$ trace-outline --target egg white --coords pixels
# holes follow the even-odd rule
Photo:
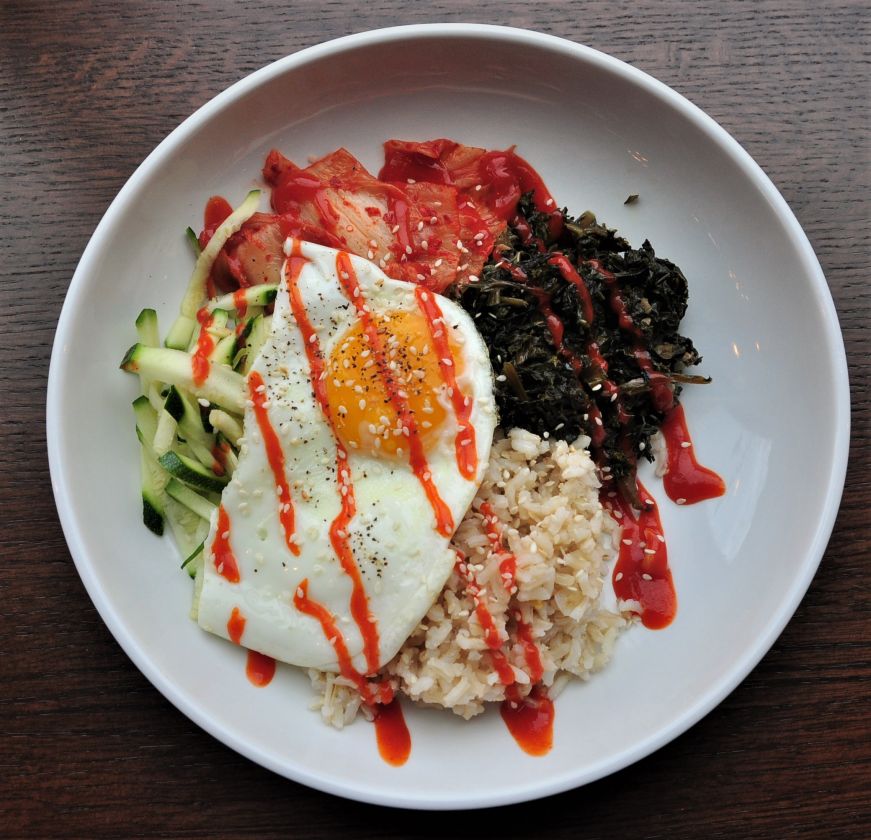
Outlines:
[[[299,556],[288,551],[278,513],[275,484],[251,403],[246,409],[239,464],[221,499],[231,521],[231,544],[239,566],[240,581],[232,584],[216,571],[212,549],[217,522],[211,521],[196,613],[201,628],[228,639],[227,623],[235,607],[247,620],[240,644],[290,664],[337,672],[338,659],[319,622],[296,609],[292,598],[302,580],[308,579],[308,596],[324,605],[335,617],[358,672],[366,673],[362,636],[350,613],[351,582],[334,554],[329,537],[330,525],[342,508],[336,473],[336,439],[313,393],[303,340],[290,309],[286,278],[283,272],[269,337],[253,367],[264,379],[271,423],[281,440],[295,513]],[[421,485],[405,460],[376,457],[354,449],[347,450],[358,511],[348,531],[379,633],[380,667],[393,657],[442,590],[456,559],[448,538],[437,533],[434,513]],[[463,357],[457,385],[473,400],[471,420],[479,463],[474,481],[463,478],[457,467],[454,444],[457,427],[453,409],[448,409],[442,435],[425,451],[435,485],[458,526],[473,499],[486,467],[497,419],[488,350],[468,315],[451,300],[437,296],[438,304]],[[298,285],[325,358],[358,316],[335,275],[337,250],[303,242],[300,249],[307,261],[298,278]],[[417,308],[412,284],[387,278],[372,262],[351,256],[363,296],[374,315]]]

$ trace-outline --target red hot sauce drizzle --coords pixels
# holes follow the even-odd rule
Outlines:
[[[293,504],[285,470],[285,460],[281,443],[270,421],[267,409],[266,385],[258,371],[251,371],[248,378],[249,396],[253,403],[255,417],[263,439],[268,461],[270,465],[278,492],[279,518],[284,531],[286,545],[291,553],[297,556],[301,552],[294,539],[295,521]]]
[[[209,357],[215,346],[214,339],[208,330],[213,322],[213,316],[206,307],[201,307],[195,316],[200,325],[200,330],[197,340],[196,349],[192,356],[192,372],[194,384],[199,386],[203,384],[208,377],[210,370],[210,364]]]
[[[532,756],[542,756],[548,753],[553,745],[554,704],[542,686],[536,685],[525,700],[513,703],[509,700],[503,701],[500,707],[500,714],[509,731],[523,751]]]
[[[658,411],[667,412],[674,403],[673,393],[667,376],[655,370],[652,363],[649,350],[644,346],[644,335],[631,318],[621,293],[618,282],[614,274],[603,267],[598,260],[588,260],[587,264],[596,270],[604,279],[609,291],[609,301],[611,309],[617,317],[620,328],[634,337],[633,351],[637,362],[649,383],[652,404]]]
[[[691,504],[724,495],[726,490],[724,480],[713,471],[699,464],[695,457],[692,443],[686,422],[683,406],[677,403],[668,413],[661,429],[666,443],[667,453],[667,471],[663,477],[664,488],[669,498],[679,504]]]
[[[238,564],[230,544],[230,519],[222,504],[218,510],[216,531],[212,546],[212,551],[216,571],[230,583],[238,583],[240,579]]]
[[[257,687],[264,687],[270,683],[274,676],[276,668],[276,661],[271,657],[253,650],[248,650],[246,666],[246,675],[250,682]]]
[[[366,703],[373,704],[388,704],[393,698],[393,688],[387,683],[372,683],[355,669],[344,638],[333,615],[328,609],[308,596],[308,579],[303,579],[295,591],[293,601],[298,610],[314,618],[320,623],[325,636],[333,648],[337,657],[340,673],[346,678],[354,683]]]
[[[411,741],[410,734],[403,716],[402,710],[398,697],[386,704],[380,704],[374,708],[374,722],[379,753],[385,762],[395,767],[404,765],[409,757],[411,749]]]
[[[483,181],[491,187],[493,209],[500,218],[507,219],[515,213],[518,201],[524,193],[532,191],[536,208],[549,216],[548,224],[550,236],[555,239],[561,234],[563,226],[563,217],[539,174],[512,149],[489,152],[482,156],[479,166]]]
[[[527,669],[533,688],[526,697],[522,696],[515,680],[513,670],[501,649],[498,658],[494,656],[494,664],[501,681],[506,687],[506,698],[501,704],[500,713],[509,731],[523,750],[531,755],[542,756],[552,748],[553,738],[554,706],[545,688],[540,682],[544,674],[544,666],[539,649],[534,640],[531,627],[523,620],[519,609],[512,614],[516,625],[516,638],[508,641],[509,645],[517,644],[521,646]],[[516,592],[516,557],[504,548],[497,517],[489,504],[485,503],[480,508],[487,537],[494,555],[502,557],[499,567],[504,586],[510,595]],[[473,596],[479,621],[484,629],[488,646],[494,654],[486,618],[482,620],[480,605],[480,589],[472,576],[473,586],[467,585],[467,592]],[[496,627],[488,610],[489,626]]]
[[[250,682],[257,687],[264,687],[270,683],[275,673],[275,660],[271,657],[249,649],[247,653],[246,674]],[[241,645],[246,623],[246,619],[238,607],[234,607],[228,620],[227,625],[228,636],[233,643]]]
[[[238,607],[234,607],[228,620],[227,625],[227,630],[230,640],[237,645],[241,644],[241,639],[245,629],[246,621]]]
[[[677,597],[668,563],[667,549],[656,503],[641,483],[637,481],[638,494],[642,504],[641,510],[637,511],[616,491],[601,492],[602,505],[621,523],[619,555],[612,577],[614,591],[619,599],[638,601],[642,623],[650,629],[662,629],[671,623],[677,611]]]
[[[433,294],[418,286],[415,290],[415,295],[419,308],[426,318],[443,379],[448,387],[459,430],[455,438],[455,451],[458,468],[462,476],[468,480],[474,480],[477,473],[478,460],[474,426],[471,423],[472,399],[461,390],[457,382],[455,361],[446,332],[443,314]]]
[[[246,297],[246,292],[245,288],[240,288],[233,293],[233,299],[237,314],[237,318],[241,319],[246,316],[248,307]]]
[[[381,337],[370,314],[349,255],[345,252],[340,252],[336,259],[337,272],[346,295],[355,307],[392,406],[397,415],[408,440],[410,452],[409,464],[425,492],[435,515],[437,531],[443,536],[452,537],[454,529],[454,521],[450,510],[441,497],[433,480],[417,429],[416,422],[407,402],[397,386],[389,369]]]
[[[344,571],[352,582],[352,592],[350,602],[352,615],[361,632],[368,671],[373,674],[379,668],[379,636],[376,623],[370,612],[366,590],[349,541],[348,528],[357,511],[348,455],[338,438],[324,380],[325,365],[317,334],[309,318],[298,284],[300,273],[308,260],[301,254],[300,240],[294,240],[291,254],[286,263],[285,273],[291,310],[301,334],[311,373],[310,380],[323,415],[336,441],[336,472],[341,502],[341,510],[330,526],[330,541]]]
[[[468,564],[467,559],[463,553],[457,550],[457,561],[456,566],[457,572],[465,584],[466,593],[472,598],[475,608],[476,617],[484,632],[485,642],[490,652],[494,667],[502,684],[508,686],[514,683],[515,679],[514,672],[503,650],[503,640],[492,615],[482,594],[481,588]]]

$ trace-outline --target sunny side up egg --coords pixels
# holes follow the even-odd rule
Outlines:
[[[356,676],[371,674],[392,658],[440,593],[456,560],[448,542],[474,497],[485,470],[497,420],[488,350],[468,315],[453,302],[414,285],[388,278],[372,263],[340,251],[290,239],[269,336],[247,379],[249,393],[238,467],[225,490],[205,544],[205,560],[198,593],[197,620],[202,628],[283,662]]]

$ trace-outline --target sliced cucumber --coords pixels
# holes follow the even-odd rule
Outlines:
[[[146,443],[150,446],[153,442],[157,426],[157,414],[155,410],[152,406],[147,396],[142,395],[132,402],[136,423],[137,431],[141,439],[144,438]]]
[[[163,408],[158,414],[157,425],[152,444],[154,450],[158,457],[168,452],[176,441],[177,427],[177,423],[174,417]]]
[[[190,614],[192,620],[197,622],[198,616],[199,604],[203,587],[204,578],[205,548],[203,543],[203,550],[194,555],[194,560],[187,567],[188,572],[194,579],[194,590]]]
[[[209,332],[214,334],[216,333],[221,334],[221,331],[226,328],[229,321],[230,313],[226,308],[217,308],[211,311],[211,322],[208,328]]]
[[[241,205],[219,226],[206,246],[199,255],[181,306],[181,314],[193,319],[197,311],[206,299],[206,280],[216,257],[227,241],[257,209],[260,198],[260,190],[252,190]]]
[[[158,323],[157,315],[155,309],[143,309],[140,313],[135,322],[139,341],[142,345],[153,347],[160,346]]]
[[[143,509],[143,521],[150,530],[159,535],[163,535],[165,510],[164,501],[164,489],[170,476],[159,464],[152,447],[158,424],[157,415],[146,396],[141,396],[133,402],[137,436],[140,442],[140,472]]]
[[[230,293],[216,299],[209,304],[209,309],[223,309],[233,311],[237,311],[240,301],[244,303],[244,308],[255,306],[264,307],[274,302],[277,295],[278,288],[277,284],[263,284],[242,289],[234,293]]]
[[[226,437],[219,433],[216,438],[216,446],[223,452],[223,463],[226,474],[232,476],[238,466],[238,458],[235,451]]]
[[[209,413],[208,419],[210,424],[218,431],[227,438],[233,446],[238,446],[238,442],[243,433],[243,428],[241,423],[235,418],[226,412],[220,409],[212,409]]]
[[[170,329],[164,342],[165,347],[172,349],[181,350],[187,349],[195,328],[197,324],[194,318],[181,315],[176,318]]]
[[[202,250],[199,243],[199,239],[195,231],[189,226],[184,233],[193,250],[196,257],[200,255]]]
[[[186,442],[194,458],[198,461],[213,474],[217,475],[214,470],[217,460],[213,454],[211,447],[204,444],[194,438],[190,438]],[[223,476],[225,471],[229,477],[232,473],[229,470],[225,470],[219,475]]]
[[[223,337],[216,345],[209,357],[212,362],[218,363],[232,367],[232,363],[235,356],[238,341],[235,333],[231,333]]]
[[[172,498],[184,505],[205,520],[209,521],[213,511],[217,508],[214,504],[188,486],[171,477],[166,486],[166,493]]]
[[[171,386],[167,394],[165,405],[166,410],[178,421],[179,434],[187,441],[194,439],[210,450],[214,440],[204,427],[199,405],[194,398],[181,389]]]
[[[185,506],[166,495],[165,508],[166,520],[169,525],[180,554],[184,558],[189,557],[207,537],[209,530],[209,523]],[[193,577],[195,561],[187,566],[188,573]]]
[[[140,449],[141,492],[143,507],[143,520],[146,527],[158,536],[162,536],[164,532],[164,505],[158,487],[158,476],[157,471],[163,472],[144,445]]]
[[[152,309],[143,309],[140,313],[135,322],[138,339],[140,343],[146,346],[157,347],[160,343],[159,336],[158,321],[156,311]],[[149,388],[152,383],[149,377],[143,373],[140,376],[141,389],[143,394],[147,393]]]
[[[271,331],[271,316],[265,316],[261,315],[253,318],[250,329],[245,341],[245,355],[241,365],[241,372],[247,375],[250,371],[254,361],[268,338]]]
[[[210,469],[198,461],[174,451],[169,451],[158,459],[161,466],[171,475],[180,481],[198,490],[215,492],[220,493],[229,480],[228,475],[218,476]]]
[[[194,384],[191,356],[181,351],[165,348],[151,348],[138,344],[130,348],[121,363],[121,368],[128,372],[143,372],[150,377],[185,389],[198,398],[202,397],[215,404],[238,414],[244,413],[246,397],[244,377],[227,366],[209,363],[209,372],[204,382],[200,385]]]
[[[200,556],[204,549],[205,545],[205,540],[196,547],[192,553],[188,555],[181,565],[181,568],[185,568],[191,563],[196,560],[197,557]]]

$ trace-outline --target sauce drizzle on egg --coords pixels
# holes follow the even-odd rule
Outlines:
[[[216,531],[212,547],[212,554],[216,571],[230,583],[238,583],[240,579],[238,564],[230,544],[230,519],[222,504],[218,509]]]
[[[230,640],[237,645],[241,644],[241,640],[246,624],[246,620],[238,607],[234,607],[228,620],[227,625],[227,630]]]
[[[301,612],[314,618],[320,623],[324,633],[336,653],[340,672],[345,678],[353,682],[364,699],[368,704],[381,703],[389,703],[393,698],[393,690],[388,683],[373,683],[369,681],[354,668],[344,637],[336,622],[335,618],[328,609],[308,595],[308,579],[303,579],[294,593],[293,601],[296,608]]]
[[[336,442],[336,473],[342,508],[330,525],[330,541],[344,571],[353,583],[350,603],[352,615],[360,630],[368,672],[375,672],[379,666],[379,636],[376,622],[371,614],[365,587],[349,541],[348,529],[356,513],[356,505],[348,454],[337,437],[333,413],[325,386],[325,363],[316,331],[309,318],[298,284],[300,274],[308,259],[301,254],[300,240],[294,240],[291,255],[287,258],[285,273],[291,310],[301,334],[311,373],[310,378],[317,401]]]
[[[471,423],[472,401],[459,387],[456,376],[456,365],[447,335],[443,314],[433,294],[418,286],[415,290],[415,297],[421,311],[426,318],[432,340],[437,354],[440,371],[448,389],[459,429],[455,438],[455,449],[458,468],[462,476],[469,481],[476,477],[478,464],[476,441],[474,427]]]
[[[364,334],[371,350],[390,401],[398,417],[404,434],[408,440],[410,452],[409,465],[423,488],[435,515],[437,531],[443,536],[452,537],[454,529],[454,522],[450,509],[441,497],[435,484],[422,445],[415,420],[402,391],[398,388],[387,362],[384,346],[361,289],[349,253],[339,252],[336,258],[336,268],[340,283],[347,297],[354,305],[364,330]]]
[[[284,531],[286,544],[290,553],[299,556],[300,550],[295,541],[295,518],[293,504],[285,471],[285,459],[281,443],[270,421],[267,409],[268,400],[263,379],[258,371],[251,371],[248,378],[249,395],[253,405],[255,417],[263,439],[264,445],[276,486],[279,509],[279,518]]]

